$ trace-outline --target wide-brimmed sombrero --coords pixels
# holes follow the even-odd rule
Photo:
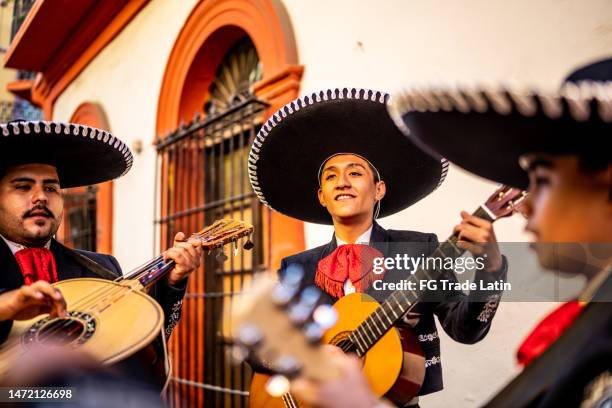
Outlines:
[[[505,184],[525,189],[528,185],[528,176],[518,161],[524,154],[543,153],[555,155],[566,154],[576,154],[600,161],[610,157],[609,143],[612,138],[612,82],[596,82],[605,76],[600,69],[592,70],[592,66],[585,67],[571,75],[559,91],[544,91],[515,87],[477,87],[445,86],[411,88],[395,94],[388,106],[391,117],[408,138],[436,157],[442,156],[461,167],[477,175]]]
[[[319,187],[318,172],[322,163],[331,156],[338,153],[351,153],[364,157],[375,166],[387,187],[387,192],[381,203],[380,216],[386,216],[406,208],[429,194],[438,187],[445,177],[447,169],[446,161],[432,158],[403,136],[391,120],[386,110],[387,94],[370,90],[345,88],[320,91],[295,100],[280,109],[262,126],[253,143],[249,156],[249,174],[252,188],[263,203],[284,214],[308,222],[331,224],[332,220],[326,209],[321,206],[317,198],[317,191]]]
[[[131,168],[133,157],[129,148],[121,140],[102,130],[78,124],[42,121],[14,121],[0,125],[0,168],[5,168],[16,165],[32,163],[44,163],[56,167],[62,188],[67,188],[94,184],[114,179],[123,175]]]

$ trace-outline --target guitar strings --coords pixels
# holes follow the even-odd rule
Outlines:
[[[86,310],[94,314],[88,319],[83,319],[86,324],[99,315],[108,307],[136,289],[136,286],[114,286],[110,288],[105,286],[96,290],[77,301],[73,307],[84,302],[88,302],[88,307],[97,306],[94,302],[102,296],[107,298],[116,294],[121,294],[121,297],[109,303],[102,304],[105,308],[101,310]],[[208,239],[215,232],[221,231],[225,233],[222,237],[232,233],[243,228],[243,224],[236,221],[219,220],[209,227],[189,237],[200,236],[198,239]],[[163,260],[163,256],[160,255],[152,260],[144,263],[145,269],[138,273],[143,267],[138,267],[127,274],[107,283],[117,283],[132,276],[143,276],[148,273],[153,272],[150,267],[157,266],[155,270],[159,270],[168,266],[171,262],[159,267],[159,262]],[[41,341],[47,340],[56,333],[72,323],[72,319],[66,319],[65,323],[56,327],[47,334]],[[5,354],[19,346],[19,341],[16,344],[4,350],[0,354]],[[234,240],[250,234],[247,232],[236,236]],[[83,317],[86,313],[79,312],[73,318]],[[231,241],[225,242],[221,246],[225,245]],[[230,226],[234,226],[233,230]],[[98,304],[102,303],[101,300]]]
[[[74,308],[78,304],[80,308],[84,307],[83,302],[89,303],[86,307],[91,307],[93,303],[102,296],[106,298],[118,294],[122,294],[121,298],[130,293],[135,289],[134,287],[116,286],[109,288],[105,286],[94,291],[76,302]],[[207,229],[191,236],[196,236],[201,235],[201,238],[207,239],[210,233],[216,232],[220,229],[223,230],[223,224],[228,225],[232,225],[235,221],[229,223],[221,221],[217,221]],[[116,283],[127,278],[125,276],[141,276],[150,272],[151,264],[158,265],[155,261],[163,258],[159,256],[145,264],[148,268],[138,274],[138,268],[123,276],[119,277],[112,282]],[[56,327],[48,333],[42,341],[47,340],[56,333],[73,323],[71,319],[67,319],[65,323]],[[104,309],[98,311],[84,309],[88,312],[93,312],[92,318],[84,319],[85,324],[89,323],[93,318],[98,316]],[[72,318],[81,318],[87,313],[80,312]],[[117,299],[112,302],[104,304],[103,306],[109,306],[120,299]],[[96,306],[95,302],[92,306]],[[16,343],[15,347],[19,345]],[[101,301],[97,303],[101,304]],[[10,347],[7,351],[11,349]]]
[[[99,289],[97,295],[95,291],[76,302],[73,308],[77,307],[83,311],[76,314],[73,318],[82,318],[88,311],[98,315],[101,312],[90,308],[98,306],[108,307],[120,299],[120,298],[108,303],[101,304],[103,301],[114,295],[122,294],[121,298],[132,292],[136,288],[130,287],[125,293],[125,286],[115,286],[111,288],[104,287]],[[146,264],[147,268],[138,273],[138,269],[118,278],[114,282],[116,283],[123,280],[132,275],[136,278],[140,278],[151,272],[158,271],[170,265],[174,261],[168,261],[160,267],[159,262],[163,261],[163,256],[159,256]],[[226,222],[218,221],[203,231],[192,235],[190,238],[198,237],[198,239],[206,241],[212,235],[216,232],[223,231],[227,234],[227,228],[237,221]],[[71,320],[67,319],[65,323],[55,328],[49,335],[53,335],[71,324]],[[83,319],[87,325],[93,319],[91,319]],[[234,228],[232,232],[240,229],[240,224]],[[99,301],[100,296],[104,296],[103,300]],[[84,301],[88,303],[85,305],[81,304]],[[155,266],[154,270],[150,269]]]

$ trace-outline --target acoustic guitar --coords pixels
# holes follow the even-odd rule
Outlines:
[[[382,304],[367,294],[355,293],[342,297],[333,305],[339,316],[337,323],[327,331],[323,337],[325,343],[336,345],[346,353],[354,353],[363,360],[363,371],[367,378],[372,389],[377,396],[384,396],[395,401],[408,402],[416,395],[422,384],[425,373],[424,358],[416,337],[407,330],[400,331],[395,327],[423,296],[427,291],[419,289],[419,280],[436,280],[444,270],[420,268],[405,279],[415,282],[416,290],[399,290],[390,294]],[[512,215],[526,195],[524,191],[501,185],[473,214],[490,222]],[[255,372],[250,389],[250,408],[276,408],[301,406],[289,393],[279,398],[272,398],[265,389],[269,376]],[[466,251],[457,246],[458,236],[453,234],[449,239],[439,245],[429,257],[437,257],[455,259],[461,257]]]
[[[4,378],[19,358],[31,347],[69,347],[86,353],[102,364],[108,365],[116,363],[143,349],[153,341],[163,330],[164,314],[159,304],[146,293],[147,289],[174,268],[175,264],[173,260],[166,260],[160,255],[131,272],[112,281],[94,278],[67,279],[52,284],[61,291],[67,303],[67,316],[63,318],[51,318],[46,314],[24,321],[14,321],[12,329],[7,339],[0,347],[0,379]],[[253,231],[252,225],[239,221],[222,219],[189,237],[199,241],[205,250],[220,249],[227,244],[236,243],[242,237],[250,236]],[[249,238],[244,247],[249,250],[253,245]]]

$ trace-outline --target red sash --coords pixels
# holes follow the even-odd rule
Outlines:
[[[374,258],[382,258],[383,256],[379,251],[367,245],[357,244],[349,244],[339,246],[330,254],[319,261],[315,278],[315,284],[324,291],[334,297],[339,298],[344,295],[344,282],[349,279],[355,288],[356,292],[362,293],[370,286],[375,279],[382,279],[384,276],[384,272],[377,274],[373,272],[373,266]]]
[[[55,260],[53,255],[50,249],[33,247],[20,250],[15,253],[16,260],[20,268],[26,285],[30,285],[39,280],[44,280],[50,283],[58,282],[58,278]]]

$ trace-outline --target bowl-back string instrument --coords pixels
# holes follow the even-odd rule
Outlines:
[[[175,260],[164,260],[164,255],[162,254],[145,263],[139,267],[112,281],[116,283],[123,282],[125,284],[105,286],[79,299],[70,305],[70,309],[77,312],[70,317],[74,319],[82,318],[87,323],[99,316],[113,304],[117,302],[132,292],[149,288],[175,267]],[[211,251],[246,236],[250,236],[253,231],[252,225],[239,221],[224,219],[220,220],[190,236],[188,240],[197,240],[204,249]],[[43,343],[61,332],[66,337],[70,337],[71,332],[64,330],[72,324],[72,319],[58,319],[59,323],[50,329],[39,341]],[[2,354],[12,351],[21,345],[17,343],[8,349],[4,350]],[[250,237],[244,245],[245,249],[250,249],[252,245]]]

